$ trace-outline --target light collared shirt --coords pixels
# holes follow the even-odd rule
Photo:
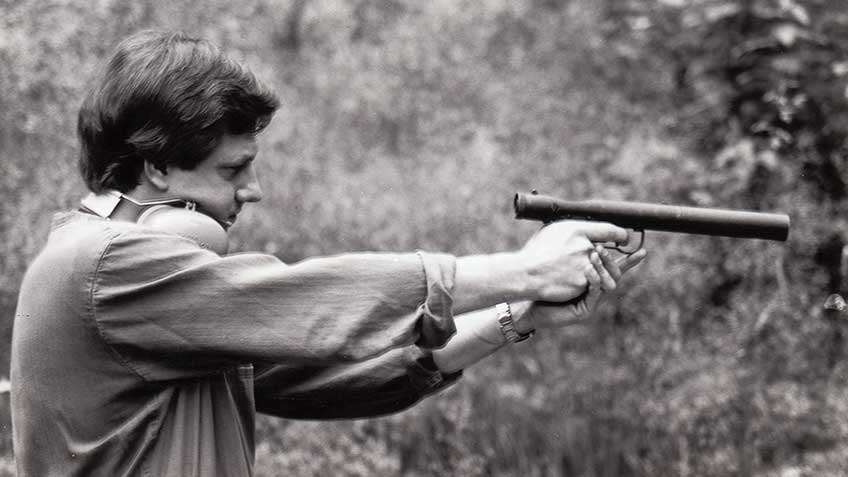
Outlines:
[[[20,476],[78,475],[223,476],[249,476],[253,473],[255,412],[295,418],[347,418],[373,416],[399,411],[455,381],[460,373],[445,376],[436,369],[429,350],[443,346],[455,331],[451,295],[455,271],[455,257],[437,254],[353,254],[308,260],[289,266],[271,255],[247,253],[219,257],[188,239],[126,222],[111,221],[79,212],[57,213],[47,244],[29,268],[22,283],[14,324],[11,367],[14,450]]]

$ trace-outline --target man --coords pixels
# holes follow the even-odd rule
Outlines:
[[[208,42],[173,33],[143,32],[122,42],[79,112],[80,169],[92,194],[78,211],[56,214],[48,242],[28,270],[21,287],[12,346],[12,404],[15,453],[20,475],[152,475],[161,476],[252,475],[255,412],[295,418],[349,418],[397,412],[456,381],[463,369],[505,345],[586,317],[604,290],[614,289],[623,272],[643,260],[644,250],[618,263],[594,243],[626,241],[626,230],[607,224],[573,222],[551,224],[515,252],[457,258],[446,254],[354,254],[314,259],[288,266],[264,254],[223,254],[226,232],[245,204],[262,199],[253,161],[257,156],[256,135],[268,124],[278,102],[251,74]],[[532,305],[534,301],[569,302],[558,306]]]

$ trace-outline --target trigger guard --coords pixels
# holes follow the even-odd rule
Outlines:
[[[631,233],[628,231],[628,238],[626,242],[622,244],[611,242],[607,242],[602,244],[603,247],[608,249],[615,250],[626,255],[631,255],[641,249],[645,242],[645,231],[636,229],[631,232],[638,232],[640,235],[639,243],[634,247],[627,248],[633,242]]]
[[[226,254],[229,247],[228,235],[224,228],[212,218],[202,213],[183,208],[174,207],[166,205],[150,207],[139,218],[137,223],[165,232],[176,234],[194,241],[201,247],[212,251],[220,255]]]

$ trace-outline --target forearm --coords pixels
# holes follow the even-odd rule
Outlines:
[[[516,253],[495,253],[497,254],[465,256],[457,258],[456,263],[455,283],[453,293],[453,312],[457,314],[483,309],[502,302],[530,301],[538,298],[538,284],[534,283],[534,279],[529,270]]]
[[[490,355],[507,344],[507,342],[498,322],[498,314],[493,306],[455,316],[455,321],[457,332],[444,347],[433,351],[433,360],[442,373],[451,373],[464,369]],[[516,329],[520,334],[525,334],[533,330],[533,325],[526,317],[526,313],[530,306],[530,302],[516,302],[511,304],[512,313]]]
[[[400,411],[454,383],[462,376],[461,372],[443,373],[434,365],[431,353],[416,346],[392,350],[378,357],[357,363],[340,363],[333,365],[305,365],[301,363],[273,364],[255,363],[254,392],[257,412],[293,419],[349,419],[385,415]]]

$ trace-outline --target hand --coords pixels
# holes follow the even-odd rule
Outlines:
[[[531,238],[518,253],[519,260],[524,266],[530,281],[534,299],[539,301],[566,302],[579,296],[586,290],[589,280],[586,270],[595,268],[590,262],[590,256],[594,247],[593,242],[609,242],[624,243],[628,238],[627,230],[607,223],[576,221],[562,221],[547,225]],[[620,275],[620,269],[613,261],[610,267],[614,269],[600,274],[601,278],[615,274]]]
[[[547,302],[533,302],[516,320],[516,327],[520,333],[525,333],[533,329],[557,328],[585,321],[597,307],[605,292],[614,290],[624,273],[635,267],[643,261],[647,254],[646,250],[642,249],[617,260],[613,258],[612,254],[602,246],[596,245],[594,250],[590,254],[589,260],[591,265],[585,269],[584,273],[588,286],[582,295],[562,304]],[[521,312],[525,310],[524,306],[520,308]]]

